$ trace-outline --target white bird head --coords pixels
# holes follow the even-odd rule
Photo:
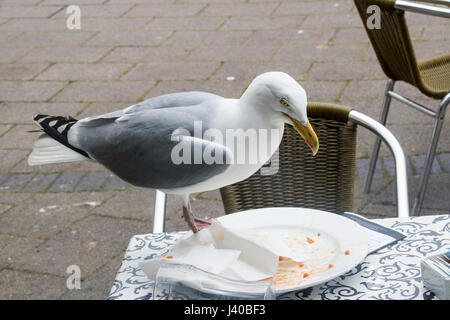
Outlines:
[[[268,72],[260,75],[255,78],[244,93],[241,98],[245,102],[260,108],[259,112],[268,112],[272,118],[278,119],[293,126],[302,137],[315,156],[319,148],[319,142],[317,136],[308,120],[307,113],[307,98],[305,90],[297,81],[287,74],[282,72]]]

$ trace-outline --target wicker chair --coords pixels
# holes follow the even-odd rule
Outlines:
[[[279,149],[278,161],[278,172],[273,175],[264,175],[259,171],[247,179],[240,182],[220,189],[224,207],[226,213],[266,207],[307,207],[337,213],[348,211],[353,211],[356,138],[357,134],[357,124],[363,124],[355,114],[362,115],[348,107],[334,104],[310,102],[308,106],[308,117],[320,141],[320,148],[318,154],[314,157],[293,127],[287,125]],[[398,214],[407,216],[408,204],[400,200],[406,208],[402,209],[400,204]]]
[[[443,122],[447,106],[450,102],[450,53],[422,61],[417,61],[405,17],[405,10],[420,13],[450,18],[450,9],[408,1],[398,0],[354,0],[364,26],[382,69],[389,79],[385,88],[383,105],[380,118],[380,122],[385,125],[392,97],[430,116],[435,118],[434,128],[419,186],[413,206],[412,215],[419,215],[422,205]],[[440,100],[438,111],[434,111],[394,92],[394,85],[396,81],[404,81],[415,87],[428,97]],[[377,138],[374,145],[364,191],[369,193],[380,147],[381,140]],[[380,28],[369,27],[367,23],[368,16],[373,14],[374,5],[380,9]],[[448,1],[431,1],[426,1],[441,4],[450,4]]]
[[[314,157],[296,131],[291,126],[286,126],[282,141],[280,145],[278,157],[272,157],[272,161],[278,161],[278,171],[273,175],[261,174],[260,170],[244,181],[220,189],[226,213],[265,207],[305,207],[340,213],[353,210],[353,205],[356,139],[357,125],[362,125],[380,136],[387,144],[393,153],[396,164],[397,190],[397,215],[406,218],[409,214],[406,168],[406,162],[402,149],[394,136],[383,126],[376,121],[348,107],[334,104],[310,102],[308,106],[308,117],[320,141],[320,148],[318,154]],[[154,233],[163,232],[164,228],[165,205],[166,197],[164,193],[157,191],[154,218]]]

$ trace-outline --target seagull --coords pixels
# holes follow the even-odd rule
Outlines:
[[[153,188],[178,197],[183,205],[183,217],[194,234],[209,225],[210,221],[194,217],[189,200],[190,194],[214,190],[244,180],[252,175],[268,162],[277,150],[283,136],[284,124],[292,125],[310,148],[314,156],[318,152],[319,144],[317,136],[308,120],[306,92],[295,79],[283,72],[265,72],[253,80],[239,99],[225,98],[211,93],[195,91],[168,94],[154,97],[121,110],[78,120],[69,116],[52,116],[38,113],[33,119],[43,132],[34,143],[33,150],[28,158],[29,166],[88,160],[98,162],[125,181],[137,187]]]

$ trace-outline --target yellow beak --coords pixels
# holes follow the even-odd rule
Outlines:
[[[289,118],[293,123],[294,127],[299,134],[300,134],[312,151],[314,157],[317,153],[319,148],[319,142],[316,134],[309,122],[308,120],[306,128],[297,120],[286,113],[282,113]]]

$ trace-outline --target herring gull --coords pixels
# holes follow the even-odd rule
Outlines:
[[[275,153],[281,141],[285,123],[292,124],[315,155],[319,147],[318,139],[307,118],[307,99],[305,91],[297,81],[284,72],[267,72],[256,77],[239,99],[230,99],[206,92],[181,92],[154,97],[121,110],[78,120],[71,117],[53,116],[38,114],[33,119],[44,133],[35,141],[33,150],[28,159],[29,165],[37,165],[85,160],[96,161],[127,182],[135,186],[158,189],[166,193],[179,196],[183,204],[183,216],[193,233],[208,225],[208,221],[194,217],[189,202],[189,194],[214,190],[246,179],[260,169]]]

